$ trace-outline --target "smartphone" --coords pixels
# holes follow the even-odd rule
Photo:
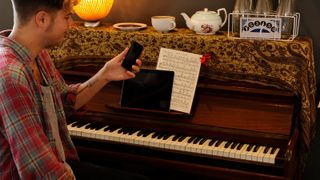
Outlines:
[[[132,65],[135,65],[136,63],[136,61],[140,56],[143,50],[143,46],[135,41],[132,41],[131,46],[129,49],[127,54],[122,63],[122,66],[126,69],[130,71],[132,70]]]

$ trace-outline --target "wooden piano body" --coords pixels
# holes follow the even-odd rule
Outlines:
[[[200,54],[212,53],[212,59],[206,65],[202,67],[191,116],[186,116],[175,112],[165,113],[119,108],[121,82],[108,84],[88,105],[88,112],[84,115],[74,115],[68,119],[70,123],[83,122],[100,126],[123,127],[127,130],[148,132],[152,132],[158,135],[155,141],[145,139],[141,137],[128,140],[129,134],[125,134],[120,137],[113,137],[113,133],[103,132],[112,135],[111,139],[99,131],[95,134],[94,129],[87,129],[75,127],[70,127],[73,139],[78,149],[81,159],[99,164],[121,168],[146,174],[153,179],[179,179],[184,177],[199,179],[289,179],[298,178],[309,147],[314,134],[316,105],[315,100],[316,84],[312,40],[306,37],[298,37],[291,41],[279,41],[229,38],[224,31],[211,36],[200,36],[185,28],[177,28],[169,33],[159,33],[151,27],[138,31],[127,32],[118,30],[106,25],[95,28],[85,28],[80,23],[76,23],[72,27],[64,41],[58,46],[51,48],[49,52],[58,70],[69,70],[62,74],[68,82],[81,82],[89,78],[84,72],[89,70],[93,73],[106,62],[128,46],[130,41],[135,40],[142,44],[145,48],[142,57],[144,68],[152,69],[156,67],[158,57],[161,47],[173,49]],[[227,157],[228,153],[215,154],[216,148],[201,150],[199,146],[203,139],[220,141],[244,144],[275,147],[280,150],[275,159],[275,164],[250,160],[249,155],[243,159]],[[179,141],[169,145],[163,144],[161,134],[165,134],[192,137],[192,141],[184,147]]]
[[[98,93],[88,105],[86,114],[75,114],[68,117],[69,125],[75,122],[93,123],[101,128],[105,125],[137,131],[157,132],[159,134],[164,134],[160,139],[166,134],[170,136],[177,135],[199,139],[194,148],[186,147],[175,149],[170,145],[159,144],[159,140],[155,140],[156,144],[149,141],[140,144],[128,139],[129,133],[115,140],[102,138],[93,133],[98,130],[92,129],[88,132],[81,133],[77,130],[78,134],[70,131],[81,159],[97,164],[123,169],[144,174],[152,179],[178,179],[183,178],[206,179],[250,179],[254,178],[265,179],[294,179],[297,173],[297,153],[298,129],[296,123],[299,102],[292,92],[266,87],[233,82],[228,83],[215,81],[200,77],[197,88],[191,116],[176,112],[159,112],[135,109],[122,108],[119,106],[121,87],[121,82],[113,82],[104,87],[102,91]],[[239,157],[231,152],[214,154],[210,151],[201,149],[200,141],[209,143],[209,140],[215,140],[234,143],[236,147],[242,144],[263,147],[270,147],[279,150],[274,161],[263,162],[257,157],[247,156]],[[84,73],[79,70],[61,71],[62,75],[68,83],[82,82],[89,78],[90,73]]]

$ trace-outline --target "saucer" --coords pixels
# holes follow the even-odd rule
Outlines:
[[[117,23],[113,25],[114,28],[125,31],[135,31],[143,29],[147,27],[147,25],[142,23],[130,22],[124,22],[122,23]]]

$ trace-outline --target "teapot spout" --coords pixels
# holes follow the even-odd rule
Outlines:
[[[190,17],[185,13],[183,11],[181,14],[185,20],[186,22],[187,27],[192,30],[193,28]]]

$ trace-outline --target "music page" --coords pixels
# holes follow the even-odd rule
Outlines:
[[[194,97],[199,75],[201,64],[200,58],[202,57],[201,55],[187,52],[170,49],[165,48],[161,48],[158,60],[157,67],[158,70],[167,70],[174,71],[174,78],[172,94],[171,99],[170,109],[190,114]]]

